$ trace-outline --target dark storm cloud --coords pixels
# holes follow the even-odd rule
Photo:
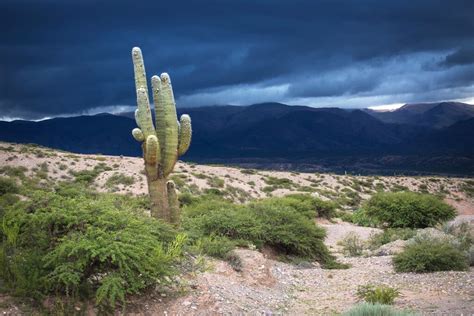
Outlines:
[[[448,55],[445,58],[440,64],[445,66],[466,65],[470,64],[474,64],[474,43],[472,43],[472,45],[468,47],[463,47]]]
[[[133,76],[130,55],[132,46],[140,46],[144,53],[148,75],[165,71],[170,73],[180,105],[231,103],[242,104],[265,101],[301,102],[312,105],[338,105],[346,98],[361,98],[353,105],[362,107],[367,97],[374,102],[406,102],[422,97],[428,99],[440,97],[461,98],[472,92],[472,44],[474,40],[473,1],[333,1],[281,1],[277,0],[257,1],[246,0],[224,1],[116,1],[2,0],[0,6],[0,116],[33,118],[83,112],[93,109],[110,109],[114,106],[134,104]]]

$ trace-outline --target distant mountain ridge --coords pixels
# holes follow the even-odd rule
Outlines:
[[[469,108],[457,103],[445,103],[425,105],[407,105],[396,111],[390,112],[393,116],[379,115],[367,110],[348,110],[336,108],[314,108],[302,106],[289,106],[278,103],[266,103],[247,106],[220,106],[178,109],[178,113],[189,113],[193,122],[193,138],[190,150],[183,159],[201,162],[238,163],[244,162],[266,167],[278,162],[280,166],[300,164],[317,169],[322,164],[326,169],[343,170],[352,169],[362,170],[379,169],[418,170],[474,174],[474,118]],[[119,115],[106,114],[53,119],[36,122],[24,121],[0,122],[0,140],[21,143],[35,143],[46,146],[81,153],[95,153],[136,156],[141,155],[141,148],[132,138],[130,132],[136,125],[130,112]],[[412,124],[412,118],[421,116],[431,119],[425,124]],[[449,113],[449,118],[442,119],[443,113]],[[424,164],[426,158],[433,162],[428,165]],[[446,126],[451,120],[455,123]]]
[[[474,117],[474,105],[458,102],[440,102],[438,103],[430,103],[406,104],[398,109],[384,112],[366,109],[366,112],[384,122],[388,123],[405,124],[437,128],[447,127],[459,121],[468,119]]]

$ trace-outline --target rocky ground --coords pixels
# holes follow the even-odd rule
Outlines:
[[[147,300],[147,305],[134,305],[134,315],[216,315],[220,314],[231,315],[270,315],[274,314],[295,315],[334,315],[345,311],[357,303],[356,290],[358,286],[367,284],[386,285],[399,289],[402,295],[395,301],[395,306],[402,309],[410,309],[426,315],[471,315],[474,311],[474,268],[467,272],[441,272],[421,274],[409,273],[395,273],[391,261],[393,256],[345,257],[336,252],[340,261],[351,265],[350,269],[336,270],[321,269],[317,263],[289,264],[273,260],[270,255],[247,249],[239,249],[234,252],[243,260],[243,270],[237,273],[228,263],[209,259],[210,269],[191,278],[192,285],[189,292],[180,297],[171,299],[162,298]],[[369,237],[372,229],[363,228],[345,223],[328,225],[328,245],[337,251],[336,246],[341,231],[347,232],[352,231],[363,237]]]
[[[427,315],[474,315],[474,268],[466,272],[443,272],[423,274],[395,273],[391,263],[391,256],[343,257],[337,243],[352,231],[364,240],[379,230],[355,226],[350,223],[321,221],[319,224],[327,229],[326,243],[340,261],[351,264],[351,268],[343,270],[322,270],[317,263],[305,262],[290,264],[275,260],[271,252],[262,252],[246,249],[239,249],[234,252],[242,261],[241,271],[235,271],[228,263],[208,258],[200,258],[202,266],[199,272],[190,273],[180,278],[180,292],[152,294],[133,299],[129,305],[127,314],[136,315],[242,315],[269,315],[273,314],[296,315],[331,315],[343,312],[356,303],[355,291],[360,284],[383,284],[398,288],[402,295],[395,302],[396,307],[413,309]],[[455,223],[465,221],[474,225],[474,201],[465,190],[466,179],[439,177],[368,177],[328,174],[312,174],[249,170],[218,166],[204,166],[179,162],[173,177],[178,187],[183,192],[197,193],[210,189],[220,190],[236,201],[244,202],[250,199],[268,196],[279,196],[295,192],[311,193],[324,199],[335,199],[352,191],[363,200],[378,190],[395,190],[403,186],[411,190],[443,195],[446,201],[456,208],[459,214]],[[0,168],[24,166],[30,176],[37,176],[42,171],[42,176],[50,180],[73,179],[73,172],[92,169],[99,164],[105,164],[112,169],[99,173],[95,183],[97,190],[128,194],[146,194],[146,184],[142,170],[142,160],[138,158],[94,155],[79,155],[31,146],[0,143]],[[13,315],[28,314],[8,297],[0,296],[0,312]],[[134,179],[127,184],[117,183],[111,184],[107,181],[115,173]],[[348,203],[345,207],[349,210],[355,207]]]

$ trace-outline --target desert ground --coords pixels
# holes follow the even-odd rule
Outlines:
[[[440,272],[420,274],[408,273],[395,273],[391,263],[392,256],[402,245],[395,243],[386,247],[384,251],[374,251],[359,257],[344,257],[338,244],[349,232],[353,232],[365,241],[379,229],[355,226],[337,218],[331,221],[317,220],[327,231],[326,244],[341,262],[350,263],[352,268],[344,270],[324,270],[315,262],[287,263],[278,260],[270,250],[261,252],[249,249],[239,249],[234,251],[242,260],[242,271],[236,271],[226,262],[206,257],[200,271],[182,275],[178,292],[154,294],[134,298],[128,307],[128,314],[137,315],[248,315],[331,315],[343,312],[356,303],[355,291],[358,286],[369,283],[389,285],[400,289],[401,295],[395,302],[395,307],[412,309],[427,315],[474,315],[474,268],[464,272]],[[363,201],[379,190],[389,191],[404,189],[442,195],[445,201],[455,207],[458,214],[454,223],[466,222],[474,226],[474,199],[464,190],[467,178],[430,176],[416,177],[394,176],[388,177],[284,172],[244,169],[222,166],[201,165],[179,161],[171,177],[181,193],[197,194],[213,190],[238,203],[244,203],[253,199],[299,192],[315,195],[324,200],[340,199],[343,210],[351,212]],[[72,179],[72,173],[92,169],[96,166],[105,164],[110,169],[100,173],[94,184],[97,190],[136,195],[147,194],[142,158],[74,154],[36,146],[0,143],[0,167],[26,167],[28,176],[42,176],[45,182]],[[20,303],[7,296],[1,296],[0,301],[0,313],[12,315],[27,314]],[[94,314],[94,308],[76,307],[86,314]],[[111,179],[126,179],[128,181],[115,181]]]

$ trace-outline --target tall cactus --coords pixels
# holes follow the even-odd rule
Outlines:
[[[169,75],[164,73],[159,77],[155,75],[151,79],[152,92],[155,109],[155,126],[152,118],[144,62],[140,48],[134,47],[132,52],[138,108],[135,112],[135,119],[138,127],[132,130],[133,137],[142,144],[148,188],[151,201],[151,212],[153,217],[160,218],[168,222],[177,222],[179,217],[179,210],[175,186],[172,181],[167,181],[168,176],[172,172],[178,157],[186,152],[190,146],[192,130],[190,117],[184,113],[178,122],[173,92]]]

